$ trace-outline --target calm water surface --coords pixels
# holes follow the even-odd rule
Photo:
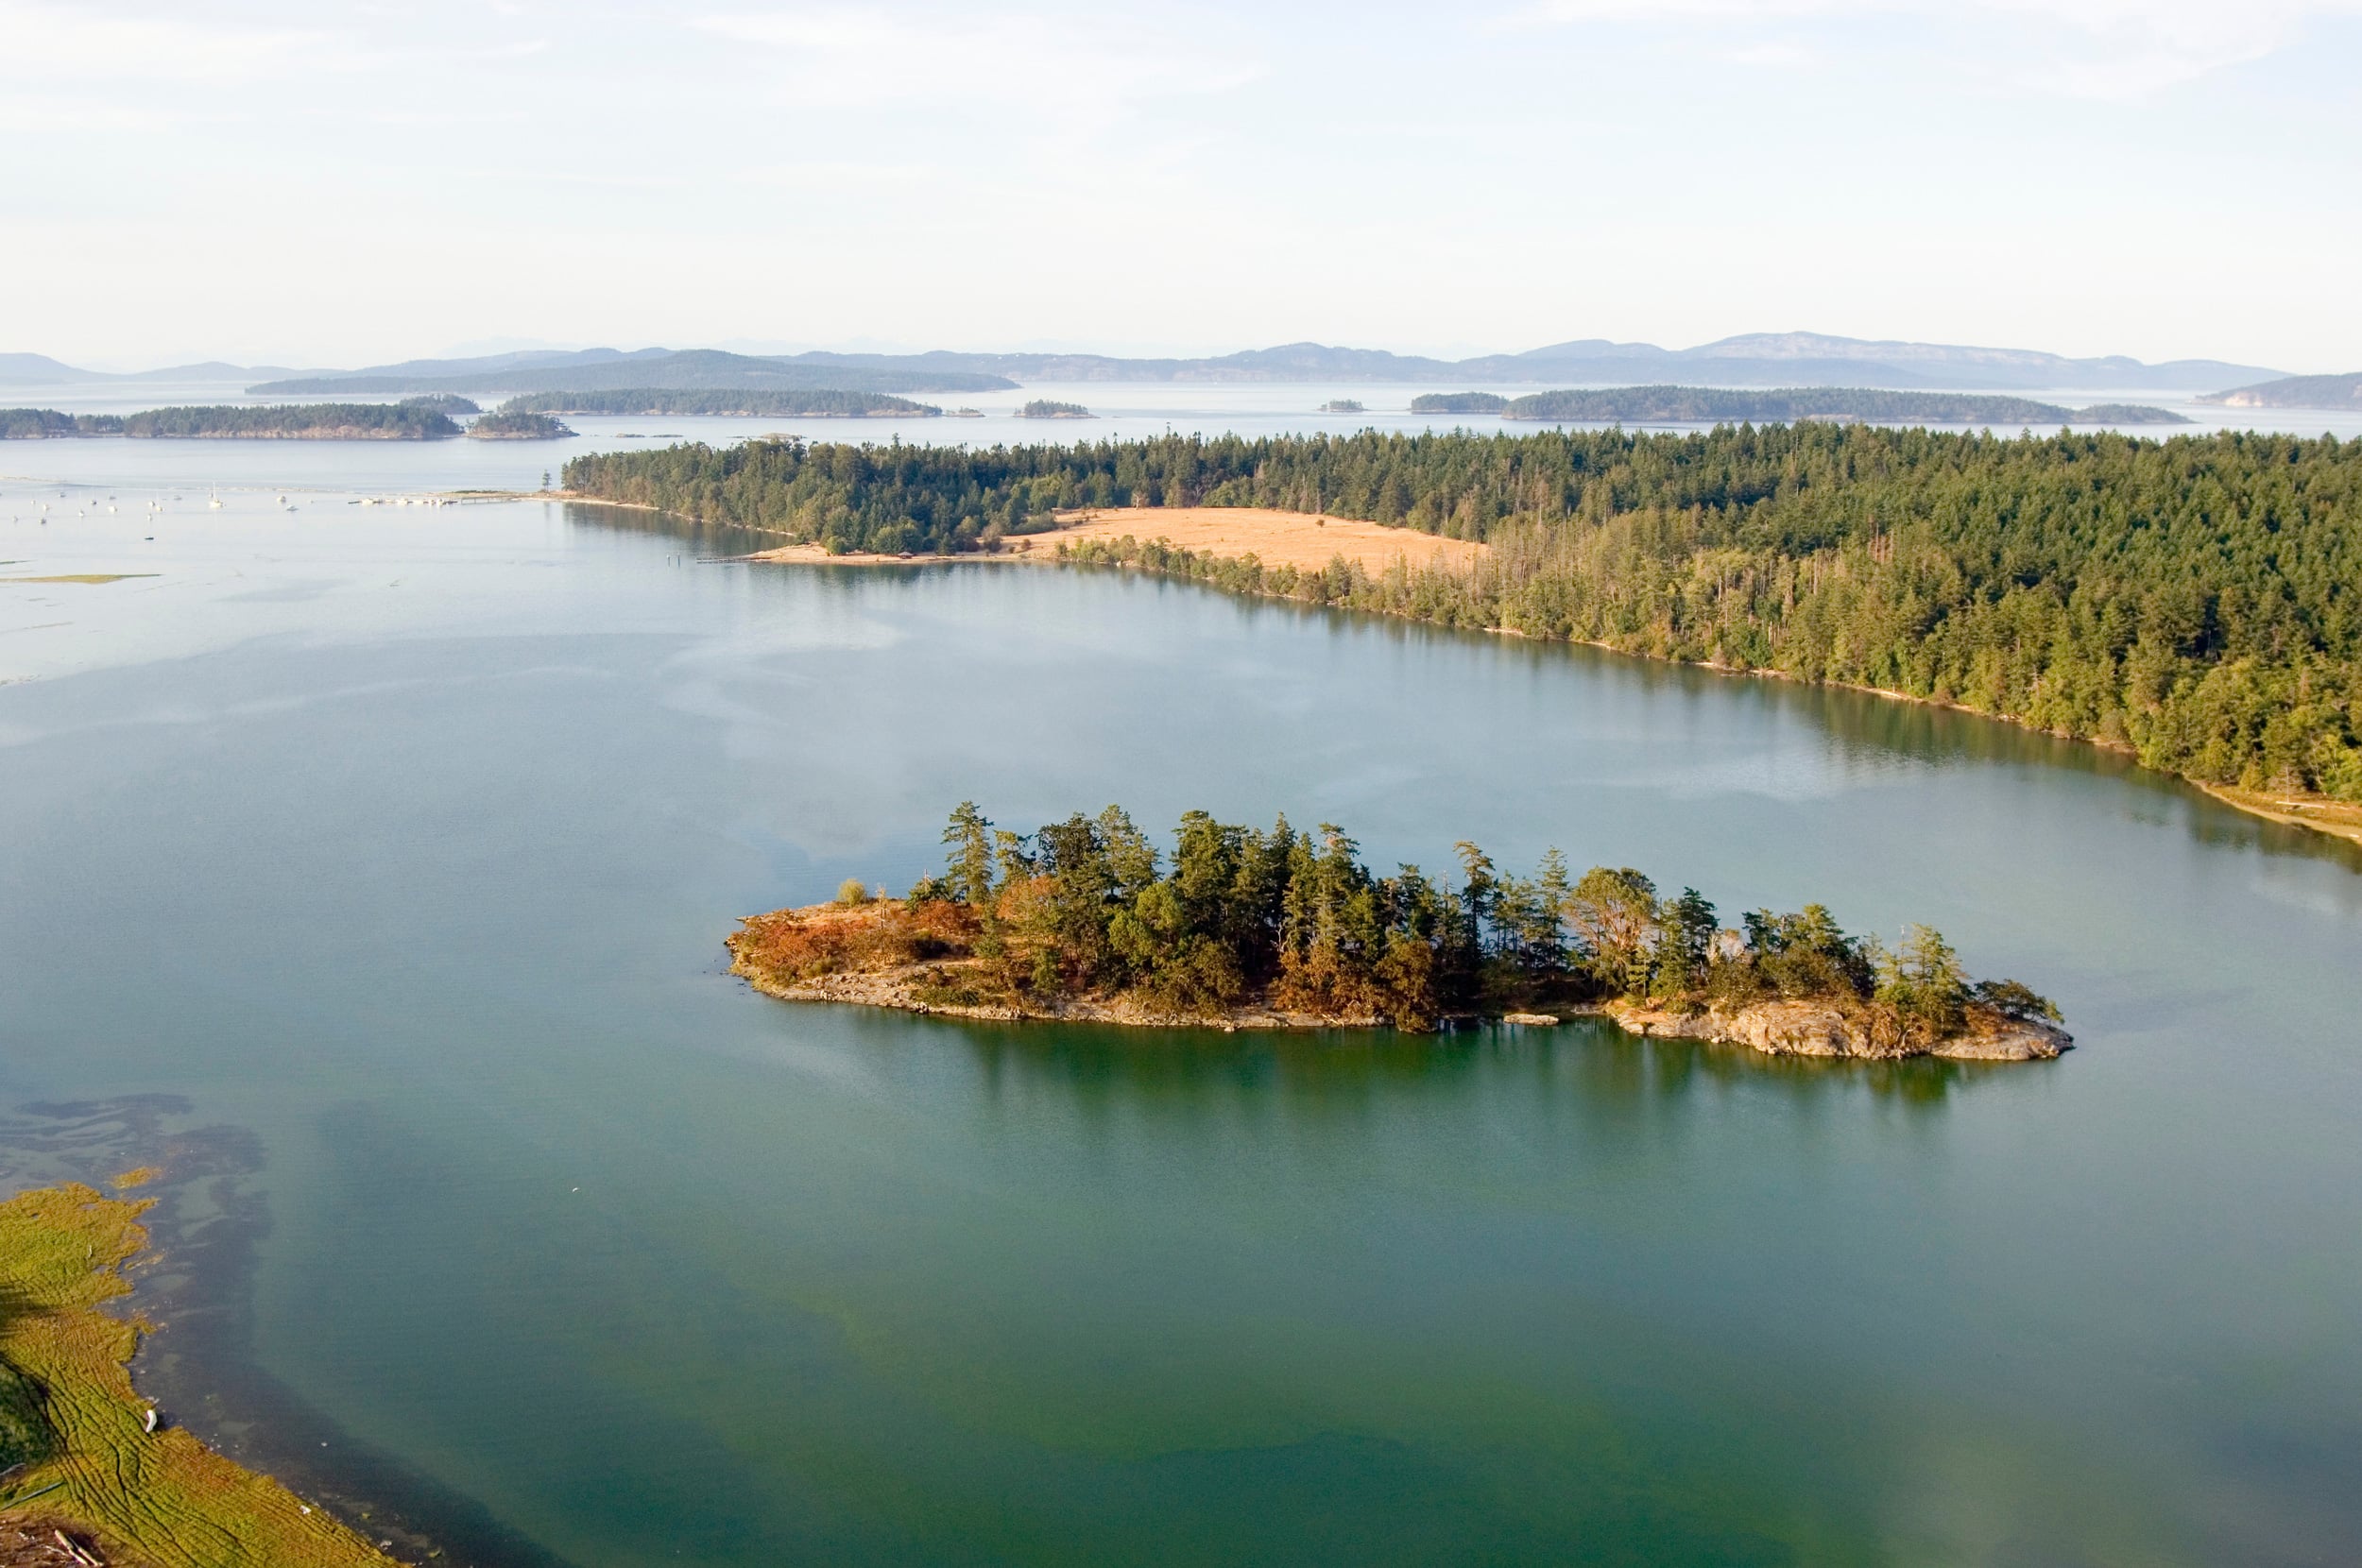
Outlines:
[[[144,1372],[181,1418],[286,1474],[444,1531],[463,1560],[707,1563],[2330,1563],[2362,1557],[2362,855],[2242,817],[2089,750],[1878,701],[1224,599],[1153,580],[1010,566],[880,571],[710,564],[734,542],[542,503],[365,511],[324,490],[289,515],[260,490],[152,516],[124,476],[89,475],[88,516],[0,523],[0,576],[147,572],[111,585],[0,583],[0,1140],[20,1184],[161,1147],[177,1248],[142,1287],[168,1310]],[[1787,1065],[1589,1028],[1274,1040],[968,1025],[768,1002],[720,972],[732,916],[931,868],[946,810],[966,797],[1014,827],[1119,800],[1158,827],[1186,810],[1347,825],[1374,862],[1445,864],[1462,836],[1521,866],[1547,847],[1696,885],[1735,912],[1824,898],[1856,929],[1938,923],[1980,972],[2017,975],[2064,1002],[2081,1048],[2045,1065]]]

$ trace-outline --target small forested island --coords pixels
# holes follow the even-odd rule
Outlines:
[[[735,973],[782,999],[850,1002],[966,1016],[1241,1028],[1389,1027],[1415,1032],[1481,1017],[1549,1025],[1568,1012],[1603,1012],[1636,1032],[1738,1043],[1771,1054],[1892,1058],[1926,1054],[1986,1060],[2049,1059],[2070,1045],[2052,1003],[2015,980],[1972,982],[1940,933],[1914,926],[1897,949],[1843,932],[1818,904],[1789,914],[1758,910],[1729,929],[1695,889],[1667,897],[1636,869],[1595,867],[1577,878],[1554,849],[1530,878],[1501,873],[1476,844],[1461,843],[1456,886],[1407,865],[1381,878],[1362,864],[1357,844],[1334,825],[1298,833],[1282,818],[1267,832],[1186,813],[1168,861],[1119,807],[1020,834],[999,829],[969,802],[950,813],[946,867],[896,900],[848,880],[833,903],[748,917],[727,940]]]
[[[1078,419],[1096,418],[1087,408],[1077,403],[1037,399],[1025,403],[1018,412],[1018,417],[1027,418]]]
[[[131,1289],[122,1271],[147,1242],[139,1219],[146,1206],[78,1184],[22,1192],[0,1205],[0,1562],[104,1568],[156,1564],[268,1564],[272,1568],[393,1568],[393,1561],[322,1509],[306,1504],[271,1477],[250,1473],[208,1448],[137,1395],[128,1369],[144,1326],[100,1308]],[[139,1170],[116,1179],[117,1186],[133,1186],[154,1173]]]
[[[429,393],[399,399],[400,406],[429,409],[452,416],[473,416],[483,412],[480,404],[469,398],[454,393]]]
[[[1195,436],[965,449],[765,442],[590,454],[567,463],[564,482],[576,494],[768,531],[837,553],[950,554],[988,552],[1009,534],[1039,534],[1078,509],[1252,506],[1394,524],[1482,546],[1465,559],[1398,570],[1339,562],[1321,571],[1160,547],[1152,524],[1130,542],[1066,557],[1146,567],[1224,588],[1818,682],[1954,706],[2118,749],[2213,787],[2244,809],[2330,827],[2319,803],[2362,802],[2362,622],[2351,602],[2362,573],[2362,442],[2228,431],[2150,439],[2109,432],[2010,436],[1808,421],[1672,435],[1616,430],[1199,438]]]
[[[1471,391],[1458,394],[1423,394],[1412,399],[1410,411],[1416,414],[1499,414],[1508,406],[1510,400],[1502,395]]]
[[[574,430],[547,414],[517,411],[506,406],[474,419],[467,428],[466,434],[470,438],[496,440],[534,440],[561,438],[575,435]]]
[[[1320,405],[1318,411],[1326,414],[1357,414],[1365,412],[1364,406],[1359,400],[1345,399],[1338,399],[1326,401]]]
[[[942,416],[939,407],[887,394],[842,390],[623,389],[534,393],[513,397],[501,404],[503,411],[588,415],[653,416],[659,415],[784,418],[926,418]]]
[[[1658,385],[1542,392],[1511,400],[1498,411],[1509,419],[1581,421],[1778,422],[1816,419],[2007,425],[2125,424],[2188,424],[2191,420],[2166,410],[2143,405],[2109,404],[2077,410],[2019,397],[1826,387],[1754,390]]]

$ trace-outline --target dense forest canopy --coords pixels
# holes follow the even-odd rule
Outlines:
[[[0,439],[46,439],[122,435],[122,421],[119,416],[72,415],[56,409],[27,408],[0,409]]]
[[[428,409],[453,416],[464,415],[472,416],[482,412],[482,406],[471,399],[454,393],[431,393],[403,398],[399,401],[402,406]]]
[[[501,405],[504,411],[564,414],[858,418],[864,417],[935,417],[943,412],[939,407],[887,394],[842,390],[643,389],[533,393],[511,398]]]
[[[2100,405],[2080,411],[2020,397],[1833,387],[1749,390],[1672,385],[1549,391],[1516,398],[1498,409],[1506,418],[1567,421],[1781,422],[1810,418],[2008,426],[2114,423],[2188,424],[2190,419],[2161,408],[2125,404]],[[1476,412],[1453,407],[1436,412]]]
[[[2016,981],[1972,984],[1940,933],[1912,927],[1899,950],[1845,933],[1820,905],[1789,914],[1758,910],[1729,929],[1695,889],[1669,896],[1635,868],[1596,867],[1577,877],[1554,849],[1529,878],[1503,872],[1473,843],[1457,845],[1457,877],[1439,880],[1408,864],[1381,877],[1363,863],[1357,844],[1333,824],[1299,833],[1282,818],[1268,831],[1186,813],[1166,855],[1116,806],[1020,835],[997,828],[969,802],[950,816],[945,870],[911,890],[899,924],[880,923],[861,938],[934,942],[987,960],[986,988],[1035,1004],[1134,995],[1164,1011],[1216,1016],[1245,1004],[1327,1017],[1372,1017],[1424,1031],[1447,1018],[1620,997],[1690,1008],[1783,998],[1830,1003],[1893,1042],[1926,1045],[1960,1031],[1974,1008],[2013,1017],[2058,1017],[2049,1002]],[[737,946],[773,980],[805,980],[851,959],[792,912],[748,921]],[[839,897],[865,900],[858,882]]]
[[[2362,797],[2362,443],[2231,432],[2148,439],[2104,433],[2020,437],[1806,422],[1683,435],[1592,431],[1159,439],[981,449],[755,442],[721,451],[700,445],[575,458],[565,470],[573,490],[819,541],[833,550],[957,552],[1043,526],[1057,509],[1166,504],[1254,505],[1372,520],[1487,543],[1473,566],[1370,573],[1340,564],[1315,574],[1203,560],[1145,544],[1104,554],[1201,576],[1242,591],[1271,592],[1464,626],[1590,640],[1627,651],[1903,692],[2133,749],[2148,764],[2211,781]]]

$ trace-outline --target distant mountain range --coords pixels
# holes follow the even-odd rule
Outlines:
[[[2280,407],[2338,409],[2362,408],[2362,372],[2336,375],[2289,377],[2208,395],[2197,401],[2234,407]]]
[[[2273,373],[2215,360],[2182,360],[2153,366],[2124,357],[2073,359],[2037,351],[1860,340],[1800,332],[1744,335],[1681,350],[1599,339],[1576,340],[1530,350],[1454,361],[1303,343],[1200,359],[1145,359],[1073,354],[801,354],[793,362],[871,367],[919,366],[998,374],[1030,381],[1365,382],[1534,385],[1664,383],[2015,391],[2060,387],[2198,391]]]
[[[433,391],[537,393],[649,389],[782,391],[817,390],[879,393],[979,391],[1012,388],[1019,384],[1001,374],[938,366],[916,355],[899,363],[870,366],[749,356],[710,349],[674,351],[658,349],[626,353],[602,349],[573,354],[488,356],[502,363],[488,366],[477,361],[416,361],[350,373],[334,373],[262,383],[248,389],[262,396],[401,394]]]
[[[1071,353],[808,353],[758,357],[715,350],[532,350],[449,360],[417,360],[345,371],[201,365],[124,375],[84,371],[38,354],[0,354],[0,384],[52,385],[133,381],[250,379],[257,394],[295,396],[450,392],[583,392],[636,388],[781,390],[827,389],[885,393],[988,390],[1031,382],[1358,382],[1568,386],[1663,383],[1752,387],[1846,386],[1904,390],[1999,391],[2082,388],[2198,392],[2268,381],[2285,372],[2211,360],[2182,360],[2152,365],[2123,357],[2077,359],[2030,350],[1865,340],[1795,332],[1737,336],[1680,350],[1601,339],[1573,340],[1518,353],[1451,360],[1303,343],[1206,358],[1132,358]]]
[[[130,383],[221,383],[300,373],[285,366],[242,366],[215,361],[128,373],[92,371],[74,366],[42,354],[22,352],[0,352],[0,386],[49,386]]]

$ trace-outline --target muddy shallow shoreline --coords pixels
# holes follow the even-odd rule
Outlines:
[[[251,1181],[265,1164],[261,1141],[244,1127],[190,1125],[191,1105],[176,1095],[135,1095],[102,1100],[26,1105],[0,1116],[0,1195],[71,1180],[104,1185],[113,1173],[140,1167],[155,1171],[137,1192],[155,1203],[142,1219],[149,1243],[126,1270],[133,1291],[113,1309],[147,1322],[129,1368],[133,1386],[163,1416],[246,1470],[269,1475],[399,1559],[459,1568],[570,1568],[569,1561],[502,1524],[484,1505],[356,1438],[260,1365],[255,1355],[254,1299],[261,1247],[273,1227],[267,1199]]]

